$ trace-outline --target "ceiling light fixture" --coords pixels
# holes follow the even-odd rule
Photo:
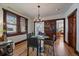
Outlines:
[[[42,21],[40,17],[40,5],[38,3],[37,9],[38,7],[38,12],[37,19],[34,21]]]
[[[40,10],[40,5],[36,6],[38,7],[38,19],[40,22],[40,12],[39,8]]]

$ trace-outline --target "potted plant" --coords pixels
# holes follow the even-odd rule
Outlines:
[[[1,29],[0,30],[0,36],[1,40],[3,35],[4,41],[6,38],[6,32],[8,31]]]

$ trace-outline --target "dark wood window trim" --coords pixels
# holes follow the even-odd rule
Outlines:
[[[6,32],[7,37],[9,37],[19,35],[27,33],[28,31],[27,26],[28,28],[28,19],[24,17],[10,11],[3,8],[3,29],[6,30],[7,30],[7,25],[6,18],[7,12],[12,14],[16,16],[17,20],[16,21],[17,25],[16,23],[16,31],[18,32],[11,34],[7,34]],[[26,30],[25,28],[26,31],[25,32],[21,32],[20,23],[20,17],[24,18],[25,20],[25,24]],[[4,36],[4,33],[3,34]]]

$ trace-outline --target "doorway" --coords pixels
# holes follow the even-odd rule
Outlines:
[[[56,23],[56,39],[64,38],[62,39],[64,39],[65,35],[64,37],[65,30],[64,32],[65,29],[64,24],[64,20],[60,19],[62,20],[57,20]],[[65,40],[63,40],[63,41],[64,41]]]
[[[44,21],[44,26],[45,24],[44,29],[45,34],[51,38],[52,38],[53,35],[55,35],[55,40],[56,40],[62,36],[63,36],[63,41],[65,41],[65,18],[62,18],[58,19],[48,20]],[[51,31],[51,29],[52,29],[52,30]]]
[[[75,11],[71,13],[68,17],[68,42],[69,46],[70,46],[75,49],[76,49],[76,16],[77,8]]]

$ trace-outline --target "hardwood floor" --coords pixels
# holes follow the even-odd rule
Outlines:
[[[63,37],[59,37],[61,38],[59,39],[55,42],[54,50],[55,48],[55,55],[58,56],[76,56],[77,55],[71,47],[69,47],[65,42],[64,44]]]
[[[54,46],[55,54],[55,56],[77,56],[77,55],[72,48],[67,45],[67,44],[63,42],[63,37],[60,37],[60,39],[57,39]],[[16,46],[14,50],[14,56],[27,56],[27,44],[26,43],[28,42],[25,41],[21,43],[16,45]],[[30,48],[30,53],[29,51],[30,55],[31,56],[36,56],[36,48],[33,52],[32,48]],[[50,52],[52,52],[53,54],[53,52],[50,48]],[[45,53],[46,56],[48,53]],[[52,56],[52,55],[51,54],[51,56]]]
[[[23,42],[16,45],[13,53],[14,53],[14,56],[16,56],[25,55],[23,56],[27,55],[27,50],[26,52],[27,48],[26,50],[27,46],[26,41]]]

